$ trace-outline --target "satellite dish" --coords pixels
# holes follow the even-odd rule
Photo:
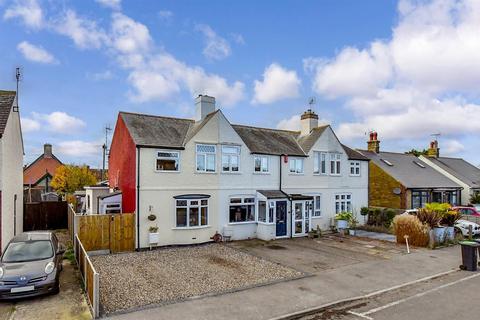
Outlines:
[[[401,193],[401,189],[397,187],[398,188],[394,188],[393,191],[393,193],[396,195],[400,195]]]

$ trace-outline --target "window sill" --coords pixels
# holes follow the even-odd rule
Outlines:
[[[288,175],[297,176],[301,176],[306,174],[303,173],[295,173],[289,172]]]
[[[186,227],[176,227],[170,228],[173,230],[189,230],[204,229],[212,227],[209,225],[204,225],[206,226],[202,226]]]
[[[213,172],[199,171],[195,171],[195,174],[217,174],[216,170],[215,172]]]
[[[254,221],[247,221],[243,222],[229,222],[228,225],[242,225],[251,224],[255,224],[258,222]]]
[[[240,175],[243,173],[241,172],[235,172],[223,171],[220,173],[230,175]]]
[[[315,219],[323,218],[323,216],[313,216],[310,218]]]
[[[270,172],[253,172],[254,175],[270,175]]]
[[[353,177],[361,177],[361,175],[353,175],[351,174],[348,176]]]
[[[313,173],[314,176],[328,176],[328,174],[324,173]]]
[[[259,221],[258,224],[270,226],[274,226],[277,224],[273,223],[270,223]]]
[[[173,170],[154,170],[155,173],[180,173],[180,170],[175,170],[177,171]]]

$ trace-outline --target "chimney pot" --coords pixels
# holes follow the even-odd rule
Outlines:
[[[370,139],[367,143],[367,150],[371,152],[379,153],[380,151],[380,141],[378,141],[378,135],[376,131],[372,131],[370,134]]]
[[[427,155],[428,157],[437,158],[439,157],[439,154],[440,150],[438,146],[438,141],[436,140],[430,142],[430,147],[427,152]]]
[[[44,157],[51,158],[52,158],[53,154],[52,149],[52,145],[47,143],[48,144],[44,144]]]
[[[319,117],[318,116],[315,112],[310,109],[306,110],[301,116],[301,135],[309,135],[310,133],[314,128],[318,127],[318,121]]]

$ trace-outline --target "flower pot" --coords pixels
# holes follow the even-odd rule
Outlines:
[[[445,228],[446,236],[446,240],[449,241],[453,241],[455,238],[455,228],[453,226],[449,226]]]
[[[347,229],[348,227],[348,221],[346,220],[337,220],[337,229]]]
[[[155,233],[149,233],[149,244],[155,244],[159,243],[159,233],[157,232]]]
[[[349,229],[349,235],[351,236],[355,236],[355,232],[356,233],[354,229]]]
[[[435,243],[443,243],[445,238],[445,234],[446,228],[444,227],[437,227],[433,228],[434,235],[434,239]]]

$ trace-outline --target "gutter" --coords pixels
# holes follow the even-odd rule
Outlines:
[[[140,148],[141,147],[137,146],[137,185],[136,189],[137,197],[137,210],[136,214],[137,218],[137,251],[139,250],[140,246],[140,218],[139,220],[140,213],[139,208],[140,210]]]

